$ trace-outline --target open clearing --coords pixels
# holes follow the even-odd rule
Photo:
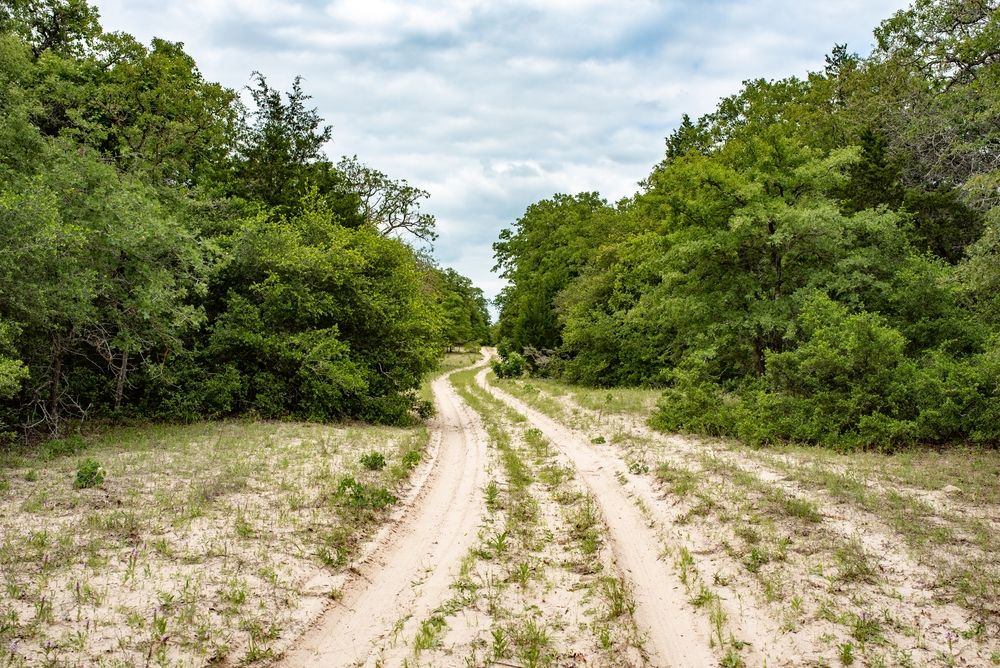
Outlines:
[[[296,666],[980,666],[1000,664],[1000,580],[995,559],[1000,535],[1000,454],[987,450],[840,454],[817,448],[748,449],[735,442],[656,433],[645,425],[658,393],[642,390],[584,390],[549,381],[495,379],[483,366],[485,357],[453,354],[424,392],[435,400],[438,414],[424,427],[397,429],[355,425],[241,422],[116,429],[97,437],[53,441],[29,454],[9,454],[3,459],[0,518],[0,666],[199,666],[215,663]],[[73,487],[78,465],[85,457],[99,461],[108,475],[89,490]]]

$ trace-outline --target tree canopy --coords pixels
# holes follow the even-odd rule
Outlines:
[[[103,31],[97,11],[83,0],[14,0],[0,3],[0,335],[0,432],[1,438],[64,430],[69,422],[99,417],[193,419],[242,413],[323,420],[354,418],[399,424],[422,410],[414,390],[448,347],[489,340],[489,322],[482,293],[453,271],[440,268],[409,244],[434,239],[434,218],[419,210],[427,192],[365,166],[355,157],[334,163],[323,153],[333,133],[296,77],[287,93],[277,90],[259,73],[252,73],[245,107],[236,91],[206,80],[181,44],[155,38],[147,47],[125,33]]]
[[[501,348],[545,351],[533,371],[591,385],[652,385],[666,389],[656,421],[661,428],[736,435],[758,443],[784,439],[846,446],[896,446],[913,442],[997,441],[1000,433],[990,421],[1000,408],[994,351],[1000,330],[996,301],[1000,104],[1000,11],[994,2],[918,0],[876,28],[877,48],[864,59],[835,44],[822,71],[776,81],[753,79],[697,121],[686,115],[667,140],[665,155],[634,196],[608,208],[594,192],[536,202],[495,244],[498,266],[511,284],[499,296]]]

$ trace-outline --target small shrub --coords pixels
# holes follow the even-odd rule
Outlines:
[[[649,468],[647,464],[640,460],[632,460],[627,463],[627,467],[629,472],[634,475],[641,475],[649,472]]]
[[[597,445],[604,444],[608,441],[602,436],[598,435],[598,436],[594,437],[591,439],[591,443]]]
[[[431,417],[435,414],[435,409],[432,401],[425,400],[417,400],[414,404],[414,410],[418,417],[422,419],[427,419]]]
[[[360,462],[367,470],[374,471],[382,470],[386,464],[385,457],[379,452],[373,451],[363,454],[360,459]]]
[[[510,352],[507,356],[491,362],[491,368],[494,374],[499,378],[518,378],[524,375],[527,367],[525,358],[520,354],[516,352]]]
[[[396,502],[396,497],[383,487],[377,488],[367,486],[357,481],[352,477],[344,477],[339,482],[336,493],[336,498],[347,505],[356,508],[370,508],[378,510],[383,509]]]
[[[91,458],[87,458],[79,463],[74,482],[74,487],[78,489],[92,488],[100,485],[105,481],[106,472],[99,462]]]
[[[422,460],[422,453],[418,450],[409,450],[402,456],[402,462],[405,467],[409,469],[415,468]]]

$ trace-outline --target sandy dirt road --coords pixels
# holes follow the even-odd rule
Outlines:
[[[414,634],[417,624],[449,596],[449,587],[462,558],[476,539],[476,533],[484,511],[483,495],[487,439],[477,415],[456,395],[446,374],[432,384],[438,414],[431,423],[432,435],[429,461],[418,475],[412,491],[350,569],[353,574],[341,589],[341,596],[286,654],[279,665],[290,667],[321,667],[391,665],[402,644]]]
[[[476,376],[477,383],[485,390],[523,415],[572,461],[581,479],[594,495],[608,527],[613,550],[623,572],[631,582],[636,605],[635,618],[641,630],[648,634],[646,647],[651,665],[681,667],[717,665],[718,661],[711,650],[709,624],[689,607],[684,586],[670,565],[663,557],[665,547],[649,526],[649,522],[640,509],[628,495],[615,476],[616,466],[566,427],[487,382],[485,369]]]

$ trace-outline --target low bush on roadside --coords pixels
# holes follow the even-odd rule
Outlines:
[[[527,365],[525,358],[519,353],[510,351],[507,355],[491,362],[491,368],[494,374],[499,378],[518,378],[524,375]]]
[[[359,482],[352,477],[347,476],[341,479],[338,485],[335,496],[338,501],[348,506],[356,508],[369,508],[377,510],[381,510],[395,503],[396,497],[383,487],[371,487]]]

